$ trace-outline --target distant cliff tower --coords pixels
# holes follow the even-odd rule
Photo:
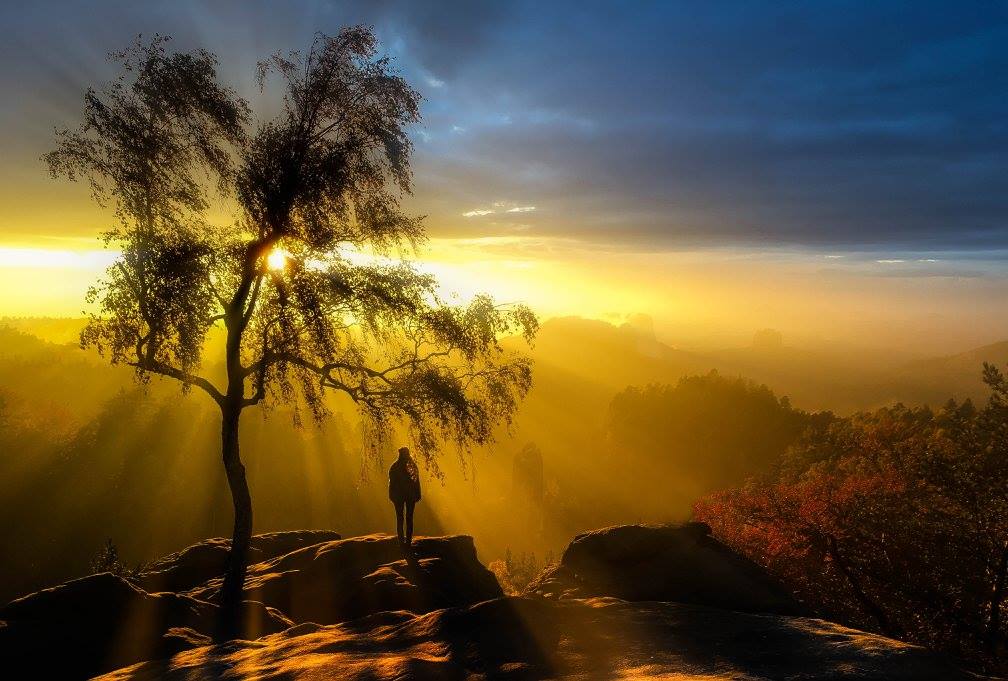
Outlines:
[[[542,454],[537,446],[529,441],[514,457],[514,465],[511,470],[511,497],[510,510],[513,529],[516,533],[512,541],[515,550],[532,550],[542,536],[545,526],[545,500],[542,469]]]
[[[783,337],[781,332],[777,330],[769,328],[765,328],[755,332],[753,339],[752,347],[757,350],[768,351],[777,351],[783,348]]]
[[[512,481],[514,498],[516,502],[528,502],[540,507],[543,501],[544,489],[543,459],[539,449],[534,443],[529,443],[514,457]]]

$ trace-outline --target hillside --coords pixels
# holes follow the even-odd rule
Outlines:
[[[578,317],[557,317],[543,322],[533,350],[539,384],[559,384],[590,402],[603,401],[626,386],[653,383],[674,383],[680,376],[717,370],[726,374],[743,376],[767,385],[805,409],[846,413],[900,401],[908,404],[941,403],[951,395],[976,399],[984,395],[980,372],[984,361],[1008,365],[1008,340],[944,356],[909,361],[900,352],[830,346],[799,348],[784,344],[777,347],[710,348],[690,351],[677,348],[657,338],[652,328],[644,324],[616,324]],[[0,328],[13,329],[66,349],[66,357],[83,355],[73,351],[83,320],[54,318],[0,319]],[[0,360],[9,355],[38,354],[24,336],[17,340],[7,334],[0,345]]]
[[[994,364],[1003,370],[1008,363],[1008,340],[973,349],[962,353],[912,362],[903,368],[903,376],[915,377],[932,391],[937,393],[943,386],[946,394],[953,394],[960,399],[969,398],[982,401],[986,391],[981,378],[982,367],[985,362]]]
[[[662,472],[676,492],[646,505],[640,495],[613,499],[613,481],[624,475],[624,456],[613,451],[608,420],[612,398],[629,385],[676,382],[683,374],[705,374],[715,367],[725,375],[739,374],[763,381],[798,407],[870,407],[881,401],[941,403],[961,385],[977,385],[981,357],[996,356],[999,345],[907,369],[874,359],[872,384],[855,358],[799,351],[792,348],[751,348],[707,355],[679,350],[657,340],[645,325],[619,327],[578,317],[546,320],[536,341],[534,386],[510,429],[501,428],[497,443],[464,456],[448,447],[441,458],[444,482],[425,476],[428,492],[417,522],[428,531],[470,533],[493,560],[508,551],[557,552],[569,535],[592,527],[628,521],[668,522],[685,519],[694,498],[687,470]],[[11,519],[0,533],[4,545],[20,547],[0,567],[1,598],[79,574],[109,537],[129,563],[139,563],[187,545],[202,536],[227,533],[231,510],[218,460],[219,414],[200,393],[181,397],[177,384],[154,379],[146,389],[137,386],[129,367],[113,367],[65,340],[74,320],[17,320],[17,329],[0,328],[0,445],[13,454],[0,461],[0,513]],[[362,460],[356,418],[348,404],[336,401],[336,416],[322,429],[292,427],[289,410],[277,409],[267,421],[256,415],[245,420],[242,447],[258,511],[257,528],[263,531],[340,526],[352,534],[372,531],[389,523],[382,462]],[[513,495],[513,458],[531,442],[542,452],[545,505],[540,511]],[[920,390],[926,376],[933,376],[933,388]],[[43,341],[34,334],[51,335],[55,342]],[[822,387],[835,378],[835,391]],[[515,503],[529,511],[515,514]],[[852,388],[864,379],[865,390]]]
[[[569,317],[546,320],[536,344],[537,375],[553,373],[570,381],[581,381],[581,392],[596,393],[615,392],[626,386],[676,382],[681,376],[716,370],[723,374],[742,376],[764,384],[805,410],[829,410],[844,414],[898,402],[909,404],[941,404],[950,397],[984,400],[986,394],[981,379],[983,361],[1008,365],[1008,341],[994,344],[943,357],[911,361],[899,352],[828,346],[810,348],[753,346],[736,348],[689,351],[675,348],[657,339],[651,331],[630,325],[617,326],[600,321]]]

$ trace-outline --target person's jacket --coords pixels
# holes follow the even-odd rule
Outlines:
[[[393,503],[418,502],[421,498],[420,482],[416,464],[411,460],[397,459],[389,469],[389,498]]]

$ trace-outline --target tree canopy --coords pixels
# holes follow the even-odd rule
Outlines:
[[[899,405],[814,424],[795,442],[774,472],[753,478],[743,487],[714,493],[696,503],[695,516],[711,525],[718,537],[776,573],[810,606],[822,616],[940,649],[996,669],[1006,629],[1002,614],[1008,590],[1008,442],[1008,381],[1000,371],[988,364],[983,375],[992,393],[984,408],[951,400],[939,409]]]
[[[488,441],[495,423],[507,421],[532,380],[528,359],[506,353],[496,341],[501,335],[518,333],[531,340],[537,326],[533,313],[522,305],[500,306],[484,295],[461,308],[443,304],[435,279],[404,259],[425,241],[423,220],[402,210],[399,197],[411,190],[409,126],[419,121],[420,96],[396,72],[368,27],[351,27],[333,36],[318,35],[307,53],[275,54],[258,65],[259,86],[267,93],[276,81],[283,91],[281,112],[255,124],[248,103],[217,82],[215,57],[207,52],[170,53],[167,38],[157,37],[113,56],[123,67],[118,79],[85,95],[84,121],[78,129],[60,132],[57,149],[45,157],[53,174],[90,180],[96,199],[115,208],[118,223],[103,238],[123,254],[88,298],[97,306],[81,342],[136,368],[143,379],[158,373],[200,388],[221,404],[239,388],[241,405],[302,404],[316,420],[327,416],[325,388],[348,394],[379,436],[395,422],[407,425],[420,452],[430,464],[439,439],[447,437],[462,445]],[[222,325],[229,331],[228,386],[219,386],[201,372],[210,329]],[[212,221],[210,207],[232,208],[230,221]]]

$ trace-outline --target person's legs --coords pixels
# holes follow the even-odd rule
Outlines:
[[[415,502],[407,501],[405,505],[406,542],[407,544],[411,544],[413,535],[413,525]]]
[[[397,519],[396,525],[398,540],[401,545],[404,541],[404,503],[400,502],[393,502]]]

